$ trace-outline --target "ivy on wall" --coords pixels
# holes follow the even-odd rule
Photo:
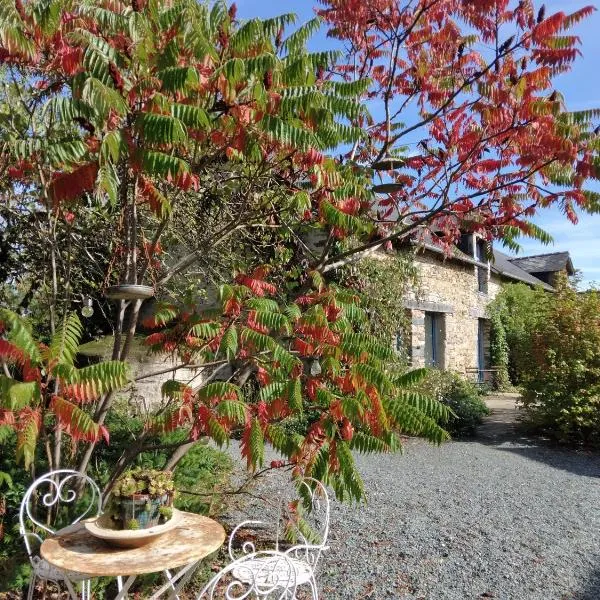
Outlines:
[[[399,252],[393,255],[380,255],[363,259],[348,269],[345,283],[361,293],[364,307],[369,317],[365,324],[366,332],[380,339],[388,339],[394,348],[398,350],[397,355],[401,361],[407,362],[409,357],[410,343],[409,329],[410,319],[404,303],[408,290],[416,288],[418,281],[418,273],[411,254]],[[398,348],[398,341],[403,348]]]
[[[505,327],[499,312],[492,310],[489,316],[490,328],[490,356],[492,366],[498,369],[496,373],[495,386],[499,390],[507,389],[510,385],[510,381],[508,372],[509,360],[509,347]]]

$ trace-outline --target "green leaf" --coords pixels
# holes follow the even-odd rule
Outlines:
[[[17,411],[36,403],[40,400],[41,394],[39,383],[37,381],[25,382],[20,382],[4,375],[0,375],[0,408],[11,411]]]
[[[98,79],[93,77],[90,77],[85,80],[81,94],[81,100],[95,109],[101,119],[106,119],[111,109],[118,115],[124,116],[128,111],[128,107],[124,99],[118,91],[106,85]]]
[[[17,433],[17,445],[16,456],[17,462],[23,461],[25,469],[28,470],[30,466],[35,460],[35,453],[37,441],[39,433],[38,417],[34,414],[29,414],[25,415],[21,414],[21,421],[19,429]]]
[[[33,338],[29,329],[26,325],[24,319],[15,313],[7,309],[0,308],[0,321],[8,325],[9,331],[7,335],[8,340],[25,353],[34,366],[41,363],[41,354],[38,345]]]
[[[295,413],[302,414],[303,410],[302,393],[302,388],[301,381],[298,377],[287,382],[286,389],[289,408]]]
[[[58,327],[56,332],[52,338],[47,353],[47,358],[48,362],[57,361],[62,364],[72,366],[77,353],[83,329],[81,322],[77,314],[74,312],[67,315],[62,324]]]
[[[322,21],[320,17],[316,17],[309,20],[297,29],[283,42],[282,47],[284,50],[290,54],[294,54],[303,50],[309,38],[319,30]]]
[[[150,175],[164,177],[174,177],[189,172],[189,167],[188,163],[181,159],[161,152],[141,149],[140,152],[143,170]]]
[[[235,326],[229,326],[221,338],[221,341],[219,351],[226,355],[228,360],[233,360],[237,354],[238,348],[238,337],[237,330]]]
[[[172,103],[170,106],[172,116],[177,118],[188,127],[195,129],[209,130],[211,126],[210,119],[204,109],[195,106],[184,104]]]
[[[402,400],[407,404],[416,408],[425,415],[434,419],[438,422],[444,423],[448,421],[451,413],[449,407],[436,399],[424,394],[418,392],[402,390],[398,395],[398,398]]]
[[[191,393],[192,389],[187,385],[181,382],[171,379],[164,382],[161,387],[161,397],[165,400],[182,400],[186,394]]]
[[[224,400],[219,403],[216,408],[217,414],[222,417],[225,417],[237,425],[243,425],[246,421],[247,407],[243,402],[232,400]]]
[[[420,368],[416,369],[413,369],[399,376],[394,378],[394,383],[399,387],[405,387],[413,385],[421,381],[426,378],[430,371],[428,368]]]
[[[189,89],[198,85],[199,81],[199,77],[197,71],[191,67],[169,67],[158,72],[157,76],[161,82],[161,87],[162,91],[174,93],[177,92],[185,92]]]
[[[140,113],[137,118],[135,125],[136,129],[144,140],[149,143],[168,144],[180,144],[187,141],[187,133],[184,124],[178,119],[174,117],[155,113]]]
[[[257,125],[268,134],[270,138],[286,146],[294,147],[299,150],[305,150],[318,147],[318,142],[313,133],[309,131],[288,123],[275,116],[266,114]]]
[[[407,403],[401,398],[384,400],[384,407],[389,417],[393,420],[396,427],[406,434],[425,437],[429,441],[439,445],[450,438],[449,434],[443,428],[439,426],[435,420],[425,415],[417,408]]]
[[[108,133],[103,137],[100,149],[100,156],[103,163],[111,163],[115,166],[119,161],[122,156],[126,156],[128,152],[128,147],[120,129]]]
[[[233,396],[238,400],[242,400],[242,393],[239,387],[233,383],[221,381],[208,383],[198,391],[198,398],[202,401],[210,400],[215,398],[219,401],[223,401],[225,399],[232,399]]]
[[[325,200],[321,202],[321,211],[325,220],[328,224],[341,229],[348,233],[356,233],[369,230],[369,226],[358,217],[348,214],[335,207],[330,203]]]

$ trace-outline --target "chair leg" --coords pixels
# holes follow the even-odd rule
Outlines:
[[[319,600],[318,595],[318,590],[315,578],[314,579],[314,575],[309,581],[309,584],[311,588],[311,592],[312,598],[314,600]]]
[[[78,600],[78,597],[76,592],[71,581],[67,578],[66,579],[65,577],[64,582],[68,590],[70,595],[73,600]]]
[[[36,580],[37,582],[37,576],[33,571],[32,573],[28,589],[27,598],[27,600],[32,600],[34,595]]]
[[[175,593],[176,591],[175,585],[171,582],[172,576],[169,570],[165,570],[164,573],[165,576],[171,585],[172,586],[170,586],[172,590],[170,593],[170,597],[175,599],[176,600],[180,600],[178,595]]]

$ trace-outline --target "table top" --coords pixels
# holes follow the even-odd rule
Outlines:
[[[114,547],[88,533],[82,522],[67,531],[46,539],[42,544],[40,550],[41,556],[48,562],[58,568],[95,576],[137,575],[164,571],[195,562],[218,550],[225,541],[226,534],[222,526],[214,520],[197,514],[182,512],[182,518],[178,526],[162,535],[157,539],[139,548],[129,549]]]

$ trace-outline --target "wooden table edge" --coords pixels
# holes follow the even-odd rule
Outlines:
[[[46,556],[49,544],[65,536],[62,530],[55,535],[45,539],[40,546],[40,556],[55,568],[65,571],[70,571],[82,575],[87,575],[91,577],[102,577],[135,576],[159,572],[166,569],[174,569],[198,562],[218,551],[223,545],[227,536],[224,528],[221,523],[203,515],[181,511],[183,515],[209,521],[220,529],[218,539],[218,545],[215,544],[214,549],[200,556],[195,556],[191,559],[175,560],[157,569],[126,568],[131,562],[127,560],[127,553],[141,549],[127,549],[114,547],[114,552],[122,555],[122,562],[123,566],[118,569],[102,568],[83,570],[70,568],[62,564],[58,564]],[[67,527],[67,536],[79,533],[85,526],[83,522]],[[108,548],[112,548],[108,543],[98,540]],[[151,546],[156,543],[160,544],[160,539],[147,545]],[[89,534],[91,538],[96,539]],[[173,532],[177,531],[176,527]]]

